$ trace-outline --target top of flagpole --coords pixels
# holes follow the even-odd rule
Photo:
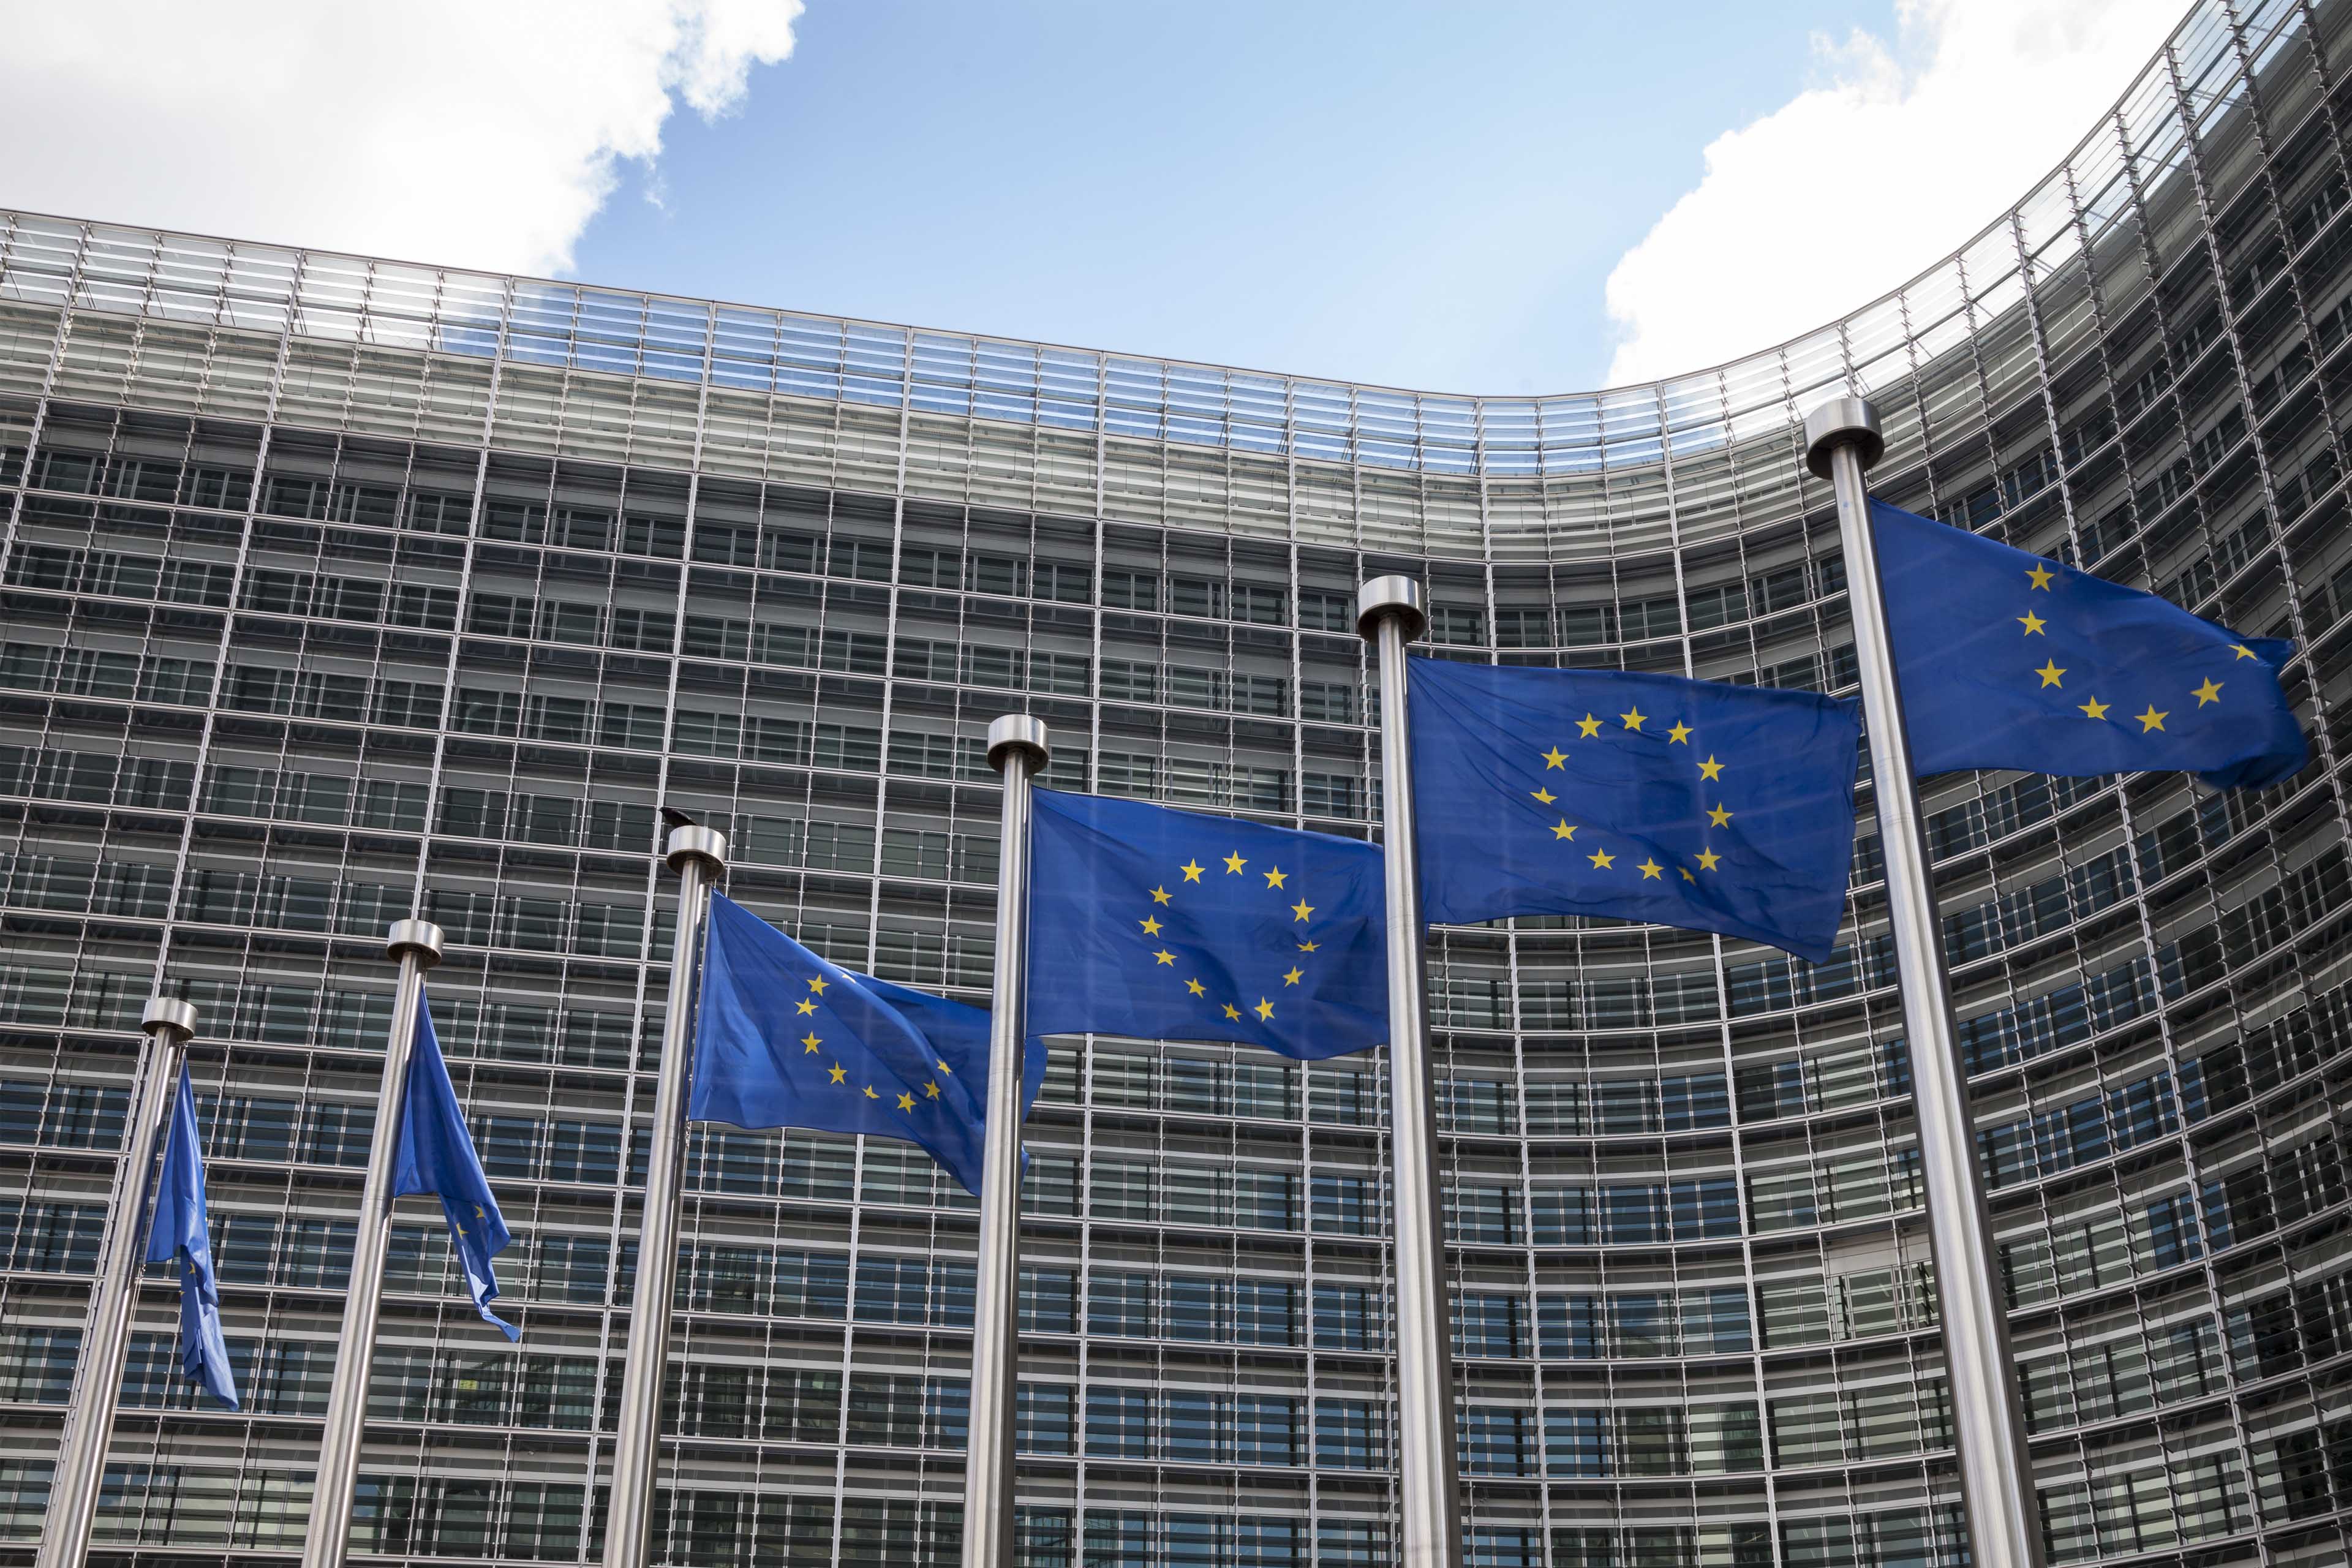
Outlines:
[[[159,995],[149,998],[144,1006],[140,1027],[151,1037],[164,1031],[174,1032],[181,1039],[192,1037],[195,1030],[198,1014],[194,1006],[184,1000]]]
[[[1407,644],[1421,637],[1428,626],[1425,592],[1421,582],[1403,575],[1389,575],[1369,580],[1360,586],[1357,603],[1357,630],[1367,640],[1376,639],[1381,620],[1392,614],[1402,621],[1403,639]]]
[[[1807,467],[1816,478],[1831,478],[1831,455],[1836,447],[1851,443],[1855,446],[1862,468],[1866,470],[1881,460],[1885,445],[1877,409],[1869,400],[1857,396],[1835,397],[1815,407],[1806,418]]]
[[[440,963],[444,955],[445,933],[436,923],[413,918],[392,922],[386,935],[387,956],[396,961],[414,953],[422,968],[430,968]]]
[[[700,862],[706,877],[714,879],[725,872],[729,844],[725,834],[715,829],[691,824],[675,827],[668,836],[665,852],[665,862],[674,870],[682,872],[688,862]]]
[[[991,767],[1003,771],[1008,752],[1024,752],[1032,759],[1034,770],[1042,770],[1050,759],[1051,750],[1048,729],[1043,721],[1027,714],[1004,714],[992,721],[987,734],[987,759]]]

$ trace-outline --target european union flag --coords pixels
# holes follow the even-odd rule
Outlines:
[[[493,1313],[488,1303],[499,1294],[490,1261],[511,1239],[471,1142],[431,1020],[428,1001],[420,990],[417,1018],[395,1158],[394,1195],[430,1194],[439,1196],[472,1300],[482,1319],[519,1341],[520,1331]]]
[[[1388,1040],[1384,878],[1380,850],[1358,841],[1117,799],[1037,790],[1033,843],[1029,1028],[1039,1034],[1101,1032],[1147,1038],[1245,1042],[1298,1059],[1317,1059],[1378,1047]]]
[[[1922,776],[1959,770],[2011,769],[2070,776],[2171,770],[2194,772],[2213,787],[2267,786],[2302,770],[2308,745],[2281,688],[2278,672],[2294,650],[2291,641],[2242,637],[2150,595],[1874,500],[1871,510],[1914,770]]]
[[[1822,963],[1832,954],[1851,867],[1859,707],[1811,692],[1748,688],[1658,675],[1486,666],[1414,657],[1407,667],[1423,914],[1433,923],[1470,923],[1505,916],[1556,913],[1622,918],[1750,938]]]
[[[698,1005],[689,1117],[751,1129],[791,1127],[880,1137],[918,1144],[976,1196],[982,1179],[990,1016],[982,1009],[843,970],[723,895],[713,893]],[[1023,1107],[1024,1117],[1042,1086],[1047,1056],[1041,1041],[1031,1039],[1024,1055]]]
[[[184,1063],[176,1094],[145,1257],[147,1262],[176,1262],[182,1289],[181,1330],[184,1370],[190,1380],[203,1384],[218,1402],[233,1410],[240,1407],[220,1321],[220,1299],[209,1245],[207,1207],[194,1102],[189,1073]]]

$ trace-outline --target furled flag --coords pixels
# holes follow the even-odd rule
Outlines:
[[[976,1196],[982,1181],[990,1019],[986,1010],[843,970],[726,897],[713,892],[698,1011],[689,1118],[753,1129],[793,1127],[848,1134],[863,1133],[918,1144]],[[1047,1057],[1042,1041],[1032,1038],[1024,1052],[1023,1104],[1024,1117],[1042,1086]]]
[[[1810,692],[1749,688],[1647,674],[1487,666],[1414,657],[1407,667],[1423,914],[1433,923],[1470,923],[1510,915],[1566,914],[1616,917],[1749,938],[1821,963],[1831,955],[1849,883],[1859,727],[1858,705]]]
[[[2269,785],[2302,770],[2308,745],[2281,688],[2278,673],[2294,650],[2291,641],[2243,637],[2188,613],[2161,598],[1874,500],[1871,511],[1914,772],[1922,776],[1959,770],[2011,769],[2069,776],[2176,770],[2196,773],[2214,787]]]
[[[1384,874],[1379,850],[1359,841],[1106,797],[1038,790],[1034,796],[1028,1028],[1038,1034],[1105,1032],[1145,1038],[1248,1043],[1296,1058],[1315,1059],[1375,1048],[1388,1041]]]
[[[188,1071],[184,1064],[174,1102],[145,1261],[175,1263],[182,1289],[181,1333],[184,1370],[190,1380],[203,1384],[218,1402],[234,1410],[240,1405],[221,1327],[219,1293],[209,1246],[207,1207],[194,1095]]]
[[[474,1148],[431,1022],[428,1000],[420,989],[417,1021],[400,1124],[393,1191],[394,1195],[432,1194],[439,1196],[473,1303],[483,1320],[517,1341],[520,1331],[494,1314],[488,1303],[499,1295],[490,1262],[511,1240]]]

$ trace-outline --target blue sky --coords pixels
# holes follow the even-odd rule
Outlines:
[[[466,268],[506,271],[1446,392],[1567,392],[1696,371],[1813,330],[1934,265],[2026,192],[2096,122],[2179,18],[2185,0],[1693,0],[1679,5],[1082,0],[408,0],[397,10],[278,0],[158,8],[143,0],[18,6],[0,64],[0,137],[43,149],[0,171],[0,206]],[[1838,148],[1852,194],[1833,231],[1822,150]]]
[[[633,168],[576,245],[575,274],[594,280],[850,315],[1443,390],[1549,391],[1600,384],[1614,342],[1600,303],[1608,271],[1701,172],[1700,151],[1712,138],[1790,100],[1814,68],[1811,35],[1888,26],[1893,7],[1868,0],[1692,5],[954,5],[815,2],[799,21],[791,58],[754,71],[741,109],[711,123],[679,114],[667,129],[654,206],[644,170]]]

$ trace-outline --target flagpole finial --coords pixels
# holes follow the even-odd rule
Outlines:
[[[1885,445],[1877,409],[1869,400],[1857,396],[1840,396],[1821,404],[1809,414],[1805,422],[1808,468],[1818,479],[1831,478],[1831,455],[1835,448],[1849,444],[1855,445],[1862,468],[1866,471],[1884,456]]]
[[[444,956],[445,932],[436,924],[423,920],[408,919],[391,923],[386,934],[386,954],[396,962],[414,952],[421,967],[429,968],[438,963]]]
[[[1050,758],[1051,748],[1047,725],[1031,714],[1005,714],[992,721],[987,735],[986,754],[991,768],[1002,770],[1008,752],[1026,752],[1033,760],[1033,771],[1044,769]]]
[[[1381,620],[1393,615],[1403,622],[1404,641],[1410,643],[1423,635],[1428,624],[1425,590],[1419,581],[1403,575],[1389,575],[1369,580],[1360,586],[1357,601],[1357,630],[1367,640],[1376,639]]]
[[[682,872],[688,862],[700,862],[706,878],[714,879],[724,873],[729,845],[725,833],[698,825],[674,826],[667,841],[665,860],[671,869]]]
[[[183,1038],[191,1037],[195,1031],[198,1014],[193,1004],[180,999],[158,995],[150,998],[144,1005],[141,1022],[142,1030],[152,1036],[169,1030]]]

